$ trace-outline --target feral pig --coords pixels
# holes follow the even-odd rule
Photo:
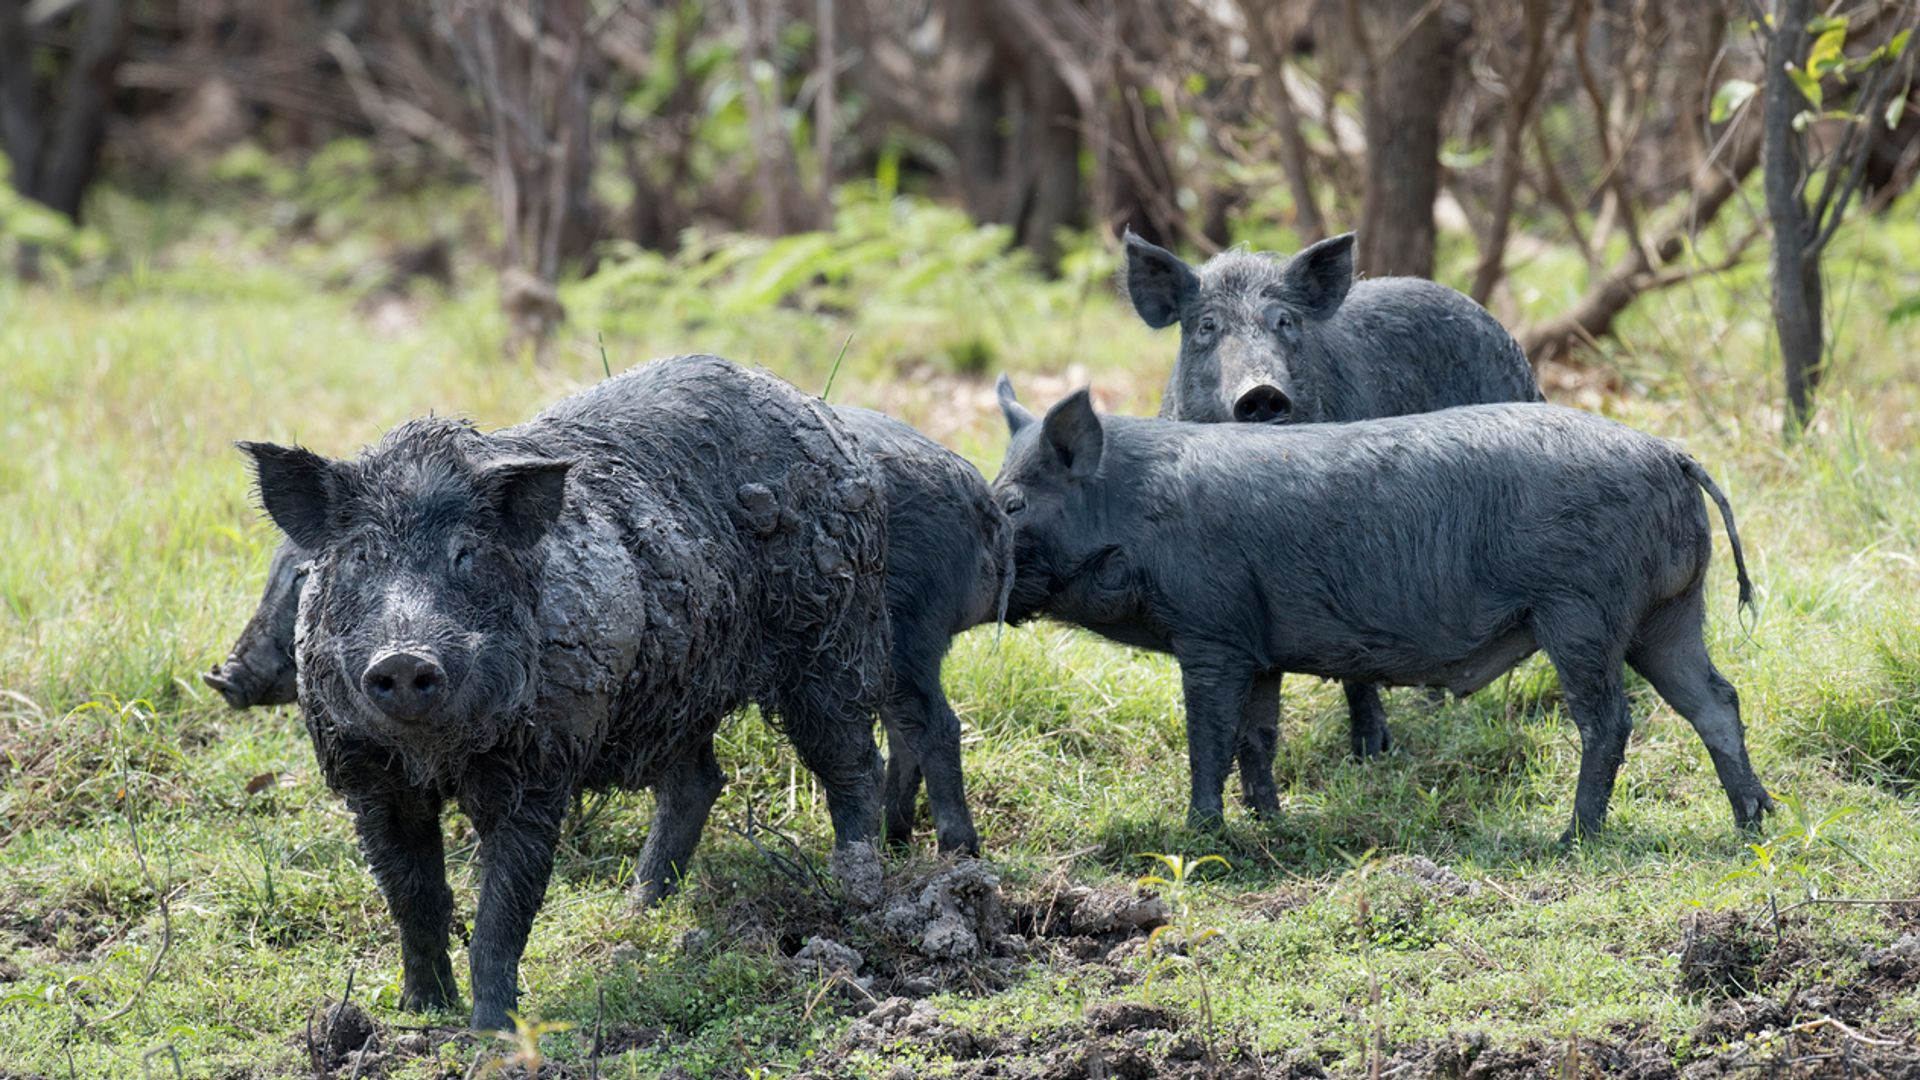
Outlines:
[[[1673,445],[1596,416],[1551,405],[1485,405],[1340,425],[1207,425],[1096,415],[1084,389],[1062,400],[1037,422],[1002,381],[1002,406],[1013,437],[994,491],[1016,526],[1016,573],[1009,618],[1049,615],[1125,643],[1173,654],[1181,665],[1191,768],[1190,822],[1202,826],[1222,817],[1222,791],[1255,679],[1266,672],[1289,671],[1378,684],[1436,686],[1467,695],[1541,648],[1553,662],[1583,746],[1570,839],[1600,829],[1631,728],[1622,664],[1631,663],[1703,737],[1740,827],[1753,826],[1772,804],[1748,761],[1736,693],[1711,663],[1702,637],[1711,535],[1702,489],[1718,504],[1731,543],[1743,606],[1752,593],[1730,508],[1703,468]]]
[[[1466,404],[1539,401],[1543,399],[1523,351],[1497,319],[1465,294],[1422,278],[1392,277],[1354,281],[1351,232],[1323,240],[1289,257],[1240,251],[1219,254],[1198,268],[1130,233],[1126,235],[1128,296],[1142,319],[1151,327],[1181,326],[1180,352],[1163,398],[1163,418],[1199,422],[1339,422],[1431,411]]]
[[[891,629],[891,684],[881,710],[890,742],[883,791],[885,831],[890,841],[903,841],[911,835],[919,786],[924,771],[940,850],[978,854],[979,840],[965,798],[960,756],[960,728],[940,685],[941,662],[955,634],[997,618],[1012,580],[1012,532],[982,477],[967,461],[907,425],[869,410],[844,405],[835,410],[861,450],[877,464],[887,499],[886,597]],[[289,539],[275,553],[261,602],[225,661],[202,676],[235,708],[291,703],[295,698],[294,637],[300,587],[309,555]]]
[[[1541,401],[1541,394],[1522,348],[1493,316],[1469,296],[1419,277],[1354,280],[1352,232],[1322,240],[1291,256],[1237,251],[1219,254],[1197,268],[1128,231],[1126,289],[1138,314],[1152,328],[1180,325],[1180,351],[1161,403],[1163,418],[1186,421],[1280,423],[1339,422],[1431,411],[1466,404]],[[1242,778],[1250,804],[1265,812],[1278,808],[1264,803],[1277,733],[1280,675],[1263,676],[1250,699],[1249,742],[1240,750]],[[1376,686],[1346,683],[1353,754],[1363,759],[1387,750],[1391,740]]]
[[[224,661],[203,674],[201,678],[235,709],[293,703],[297,696],[294,639],[300,591],[311,568],[310,553],[290,540],[283,540],[272,557],[260,602]]]
[[[911,835],[920,778],[923,770],[940,850],[978,854],[978,839],[965,798],[960,755],[960,727],[940,684],[942,661],[955,634],[999,617],[1012,581],[1012,530],[979,472],[964,459],[905,424],[869,410],[842,406],[837,412],[862,449],[874,458],[885,485],[888,515],[886,588],[892,637],[892,684],[883,711],[889,746],[883,793],[887,837],[898,842]]]
[[[710,357],[682,357],[642,366],[561,401],[529,422],[485,435],[462,422],[433,418],[404,423],[356,459],[336,462],[303,450],[248,442],[266,512],[312,559],[299,597],[296,639],[298,697],[325,778],[353,810],[363,850],[401,932],[404,1008],[445,1007],[457,1000],[447,949],[452,897],[445,879],[440,811],[455,800],[479,833],[480,885],[470,949],[474,1027],[500,1028],[517,1000],[517,964],[548,881],[561,822],[580,791],[651,786],[658,809],[637,866],[636,899],[647,903],[667,893],[684,872],[723,780],[712,739],[724,716],[753,701],[782,729],[824,788],[839,846],[871,840],[878,823],[873,716],[884,688],[888,643],[884,601],[885,503],[880,479],[828,408],[777,379]]]

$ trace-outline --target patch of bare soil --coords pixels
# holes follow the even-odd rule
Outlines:
[[[832,1078],[872,1075],[874,1059],[895,1059],[888,1080],[909,1080],[919,1074],[908,1059],[940,1058],[939,1075],[967,1080],[991,1078],[1042,1080],[1143,1080],[1150,1078],[1242,1080],[1305,1080],[1328,1075],[1316,1060],[1300,1054],[1262,1056],[1244,1039],[1224,1035],[1209,1043],[1173,1012],[1137,1001],[1119,1000],[1089,1004],[1081,1020],[1052,1030],[1003,1035],[984,1034],[946,1023],[930,1002],[891,998],[876,1005],[853,1025],[843,1042],[817,1058],[803,1077]]]
[[[1570,1080],[1575,1077],[1607,1077],[1622,1080],[1665,1080],[1679,1076],[1667,1045],[1656,1041],[1617,1044],[1582,1040],[1553,1043],[1533,1041],[1514,1047],[1495,1046],[1477,1032],[1420,1040],[1385,1059],[1381,1075],[1449,1080]]]
[[[94,959],[116,942],[121,930],[121,924],[102,907],[85,899],[76,899],[43,912],[32,912],[16,906],[0,910],[0,933],[12,939],[17,946],[43,958],[65,963]],[[18,978],[18,968],[12,968],[14,978]]]

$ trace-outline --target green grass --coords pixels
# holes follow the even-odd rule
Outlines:
[[[349,268],[378,245],[331,218],[302,237],[109,202],[106,232],[166,239],[95,279],[27,289],[0,281],[0,981],[0,1076],[104,1076],[171,1075],[170,1046],[187,1077],[306,1076],[306,1017],[349,979],[389,1032],[425,1021],[397,1012],[398,948],[341,806],[321,785],[293,710],[230,714],[196,676],[223,653],[253,605],[275,535],[253,506],[235,438],[275,438],[346,454],[403,418],[436,409],[500,426],[602,376],[599,336],[615,369],[661,354],[702,349],[756,362],[818,390],[851,332],[833,398],[892,410],[992,469],[1003,439],[988,380],[1011,368],[1035,402],[1090,377],[1114,409],[1150,410],[1175,344],[1145,330],[1114,293],[1108,257],[1088,250],[1063,281],[1041,283],[988,232],[912,207],[852,199],[833,235],[776,242],[709,238],[672,262],[638,254],[564,294],[576,317],[547,365],[502,355],[490,279],[467,266],[460,287],[404,303],[396,320],[359,304]],[[1269,826],[1234,812],[1218,835],[1186,831],[1184,742],[1176,667],[1055,626],[972,632],[955,646],[945,680],[965,727],[969,785],[988,849],[1017,895],[1052,874],[1118,886],[1151,869],[1141,852],[1225,856],[1193,894],[1197,919],[1223,933],[1197,953],[1219,1022],[1240,1044],[1364,1073],[1376,1030],[1388,1053],[1446,1033],[1482,1032],[1496,1044],[1653,1037],[1681,1056],[1711,1049],[1694,1032],[1715,1001],[1679,988],[1681,923],[1703,909],[1762,910],[1768,884],[1722,878],[1751,859],[1691,729],[1636,682],[1636,728],[1606,836],[1571,853],[1553,845],[1569,811],[1578,747],[1549,667],[1537,658],[1466,703],[1389,694],[1397,753],[1368,766],[1345,760],[1345,719],[1336,688],[1289,679],[1278,773],[1285,814]],[[1711,583],[1712,650],[1742,695],[1757,771],[1818,814],[1857,807],[1808,863],[1827,897],[1920,896],[1920,570],[1912,539],[1920,534],[1920,320],[1889,326],[1880,314],[1914,289],[1920,230],[1912,198],[1884,221],[1842,232],[1836,280],[1853,279],[1820,428],[1796,446],[1782,446],[1759,270],[1649,299],[1598,361],[1629,388],[1600,402],[1607,413],[1686,443],[1731,495],[1762,597],[1752,633],[1739,626],[1725,557]],[[774,734],[749,716],[725,730],[721,759],[731,775],[689,890],[656,912],[632,915],[623,894],[650,810],[644,793],[617,797],[568,839],[522,970],[531,1012],[575,1027],[545,1040],[549,1057],[580,1063],[591,1025],[664,1035],[602,1061],[603,1076],[786,1074],[833,1047],[849,1022],[840,998],[781,966],[777,944],[754,934],[690,952],[686,931],[723,929],[738,897],[788,888],[735,833],[750,809],[824,860],[829,834],[818,794]],[[1001,992],[935,998],[947,1021],[984,1034],[1051,1031],[1076,1023],[1086,1001],[1139,996],[1145,957],[1106,967],[1037,957]],[[1814,907],[1794,920],[1801,980],[1857,981],[1862,948],[1887,944],[1903,925],[1881,907]],[[1456,871],[1473,891],[1438,895],[1361,859],[1420,854]],[[1568,288],[1566,267],[1543,262],[1515,283],[1523,307],[1552,306]],[[462,919],[473,911],[473,838],[453,819],[451,868]],[[474,1045],[455,1041],[386,1075],[463,1075]],[[1879,1004],[1880,1031],[1920,1022],[1920,993],[1909,987]],[[1196,1016],[1194,981],[1169,970],[1153,994]],[[912,1048],[927,1072],[951,1068],[938,1049]],[[884,1075],[892,1063],[858,1056],[846,1067]]]

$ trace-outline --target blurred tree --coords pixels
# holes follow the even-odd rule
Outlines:
[[[1358,236],[1357,269],[1372,276],[1405,275],[1432,277],[1435,243],[1434,206],[1440,191],[1442,122],[1452,91],[1459,55],[1472,33],[1471,13],[1464,4],[1447,0],[1386,0],[1376,3],[1346,0],[1350,33],[1357,50],[1367,139],[1364,208]]]
[[[1904,105],[1913,79],[1911,40],[1915,20],[1911,6],[1902,2],[1878,46],[1846,53],[1850,29],[1857,29],[1846,15],[1816,16],[1811,0],[1777,0],[1770,14],[1766,40],[1764,189],[1773,235],[1772,278],[1773,317],[1782,357],[1787,406],[1784,429],[1790,438],[1807,426],[1826,363],[1822,256],[1861,185],[1875,146],[1900,121],[1890,103]],[[1841,134],[1822,151],[1811,143],[1811,133],[1826,122],[1839,122]],[[1842,107],[1843,85],[1853,90],[1852,108]],[[1811,189],[1815,173],[1821,177],[1817,197]]]
[[[0,0],[0,146],[9,158],[11,182],[24,195],[78,223],[85,195],[96,174],[115,88],[115,73],[122,59],[126,27],[120,0],[73,0],[29,5],[25,0]],[[20,272],[29,278],[37,274],[37,252],[31,247],[21,248]]]

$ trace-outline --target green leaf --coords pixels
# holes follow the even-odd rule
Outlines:
[[[1836,30],[1844,33],[1850,22],[1850,17],[1845,15],[1835,16],[1817,16],[1808,21],[1807,28],[1809,32],[1818,34]]]
[[[1814,109],[1819,109],[1823,102],[1823,92],[1818,78],[1809,74],[1792,63],[1788,63],[1785,69],[1787,74]],[[1796,118],[1796,127],[1804,126]]]
[[[1892,37],[1884,47],[1889,61],[1897,60],[1903,55],[1912,34],[1912,27],[1900,31]]]
[[[1845,61],[1844,49],[1846,30],[1844,24],[1819,34],[1808,55],[1807,70],[1810,76],[1816,80]]]
[[[1713,96],[1710,108],[1710,121],[1717,124],[1725,122],[1733,113],[1738,111],[1753,95],[1757,88],[1752,81],[1735,78],[1722,83]]]

